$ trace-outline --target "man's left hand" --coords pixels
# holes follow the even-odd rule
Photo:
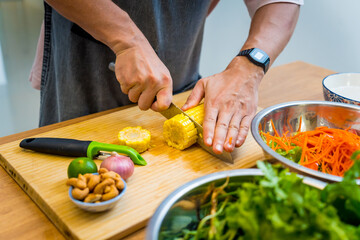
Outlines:
[[[182,108],[184,110],[189,109],[199,104],[204,97],[205,115],[203,125],[203,131],[204,143],[208,146],[212,146],[214,152],[220,154],[224,150],[231,153],[235,147],[240,147],[244,142],[250,128],[251,121],[256,113],[258,98],[258,89],[260,82],[264,75],[263,69],[250,62],[246,57],[235,57],[225,70],[222,72],[199,80]]]

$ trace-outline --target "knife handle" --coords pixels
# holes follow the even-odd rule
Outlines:
[[[87,157],[87,151],[89,144],[93,141],[83,141],[71,139],[61,138],[28,138],[20,141],[20,147],[31,150],[44,153],[75,157]]]
[[[114,62],[110,62],[108,66],[108,67],[111,71],[115,72],[115,63]]]

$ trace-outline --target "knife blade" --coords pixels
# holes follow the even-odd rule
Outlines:
[[[199,124],[191,117],[174,104],[172,103],[171,103],[168,109],[160,112],[165,118],[169,119],[173,117],[178,114],[183,114],[187,116],[194,124],[196,128],[198,133],[198,137],[197,142],[202,148],[214,156],[222,160],[223,161],[230,163],[234,163],[232,156],[229,152],[224,151],[220,154],[218,154],[214,153],[212,147],[209,147],[204,143],[203,138],[203,127]],[[114,72],[115,72],[115,66],[114,62],[110,62],[108,68]]]
[[[165,118],[169,119],[173,117],[178,114],[183,114],[189,118],[194,124],[196,128],[198,133],[198,137],[197,142],[202,148],[214,156],[222,160],[223,161],[230,163],[234,163],[232,156],[229,152],[224,151],[220,154],[218,154],[214,153],[212,147],[206,146],[203,140],[203,127],[198,123],[190,116],[183,111],[178,107],[175,104],[171,103],[168,109],[160,112]]]

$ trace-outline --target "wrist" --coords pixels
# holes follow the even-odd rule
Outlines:
[[[136,25],[131,19],[129,15],[123,10],[119,9],[122,12],[119,15],[119,21],[114,22],[110,24],[104,28],[104,43],[117,55],[127,49],[137,46],[141,45],[147,41],[145,37],[142,32],[138,29]]]
[[[109,44],[110,49],[116,54],[114,55],[118,55],[120,54],[128,49],[134,48],[134,47],[143,45],[146,42],[140,36],[132,35],[134,36],[127,35],[126,37],[122,38],[118,35],[116,36],[115,36]]]
[[[264,76],[265,75],[264,71],[262,67],[254,64],[245,56],[236,56],[236,59],[240,59],[240,63],[241,61],[242,65],[245,65],[247,69],[248,69],[252,72],[257,73],[255,74]]]
[[[265,74],[264,73],[263,69],[259,66],[256,65],[251,62],[244,56],[236,56],[231,62],[228,67],[235,75],[233,76],[247,76],[248,79],[251,79],[259,85],[261,81]]]

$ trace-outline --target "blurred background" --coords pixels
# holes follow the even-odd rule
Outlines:
[[[35,53],[38,37],[43,16],[43,1],[37,0],[0,0],[0,137],[20,132],[38,127],[40,91],[31,88],[28,78]],[[358,12],[360,8],[360,1],[356,0],[341,1],[333,0],[306,1],[301,10],[299,21],[291,41],[273,65],[273,67],[291,62],[300,60],[338,72],[359,72],[360,60],[360,48],[359,43],[360,33],[357,29],[356,25],[358,21]],[[208,18],[206,23],[204,41],[201,58],[200,68],[202,76],[207,76],[222,71],[237,53],[247,37],[250,21],[247,10],[242,0],[222,0]]]

